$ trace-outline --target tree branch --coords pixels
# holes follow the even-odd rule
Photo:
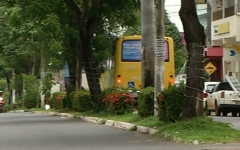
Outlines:
[[[82,32],[80,33],[86,35],[86,29],[85,31],[86,27],[84,25],[84,21],[83,21],[84,19],[82,15],[82,13],[77,5],[74,1],[75,0],[64,0],[65,3],[70,12],[72,12],[75,17],[79,27],[79,31]]]
[[[94,31],[95,28],[99,22],[100,17],[102,12],[101,11],[101,6],[102,0],[95,0],[92,5],[92,8],[90,9],[95,10],[100,10],[96,12],[98,13],[94,13],[96,14],[92,16],[94,17],[90,17],[87,21],[87,30],[88,30],[90,35],[92,35]]]
[[[79,8],[74,1],[75,0],[64,0],[65,3],[68,8],[73,14],[77,19],[79,16],[81,16],[81,10],[80,12]]]

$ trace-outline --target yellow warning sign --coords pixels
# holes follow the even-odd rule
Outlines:
[[[217,69],[213,64],[212,62],[209,62],[204,68],[206,72],[210,75],[216,71]]]

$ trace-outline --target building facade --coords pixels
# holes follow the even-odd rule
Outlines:
[[[219,58],[218,57],[219,60],[218,65],[220,62],[222,67],[220,67],[222,74],[221,77],[224,81],[226,75],[230,73],[234,73],[238,80],[240,79],[240,24],[240,0],[210,0],[211,10],[211,45],[214,50],[212,50],[214,54],[213,55],[217,54]],[[211,49],[208,48],[207,53],[211,53]],[[222,61],[221,59],[220,61],[221,56],[218,54],[222,54]],[[205,56],[208,57],[208,55]]]

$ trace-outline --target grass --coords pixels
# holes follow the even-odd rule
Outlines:
[[[229,124],[225,123],[218,122],[212,121],[212,119],[208,117],[197,117],[199,118],[195,118],[168,124],[164,125],[165,126],[158,127],[159,131],[160,131],[157,136],[161,137],[165,137],[167,133],[168,134],[170,139],[171,138],[177,137],[181,140],[179,141],[188,142],[192,142],[197,140],[198,141],[202,143],[228,143],[239,142],[240,140],[240,131],[231,128]]]
[[[197,141],[200,143],[231,143],[240,141],[240,131],[231,128],[229,124],[220,122],[214,122],[211,118],[204,116],[194,118],[176,122],[174,123],[168,123],[158,120],[158,117],[154,116],[146,118],[142,118],[135,114],[128,114],[116,116],[117,115],[113,115],[106,113],[102,113],[87,112],[83,113],[80,113],[80,115],[97,117],[110,120],[121,121],[132,123],[138,125],[155,128],[160,131],[154,136],[162,139],[171,140],[177,140],[177,142],[182,142],[191,143]]]

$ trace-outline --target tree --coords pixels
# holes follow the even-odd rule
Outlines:
[[[203,55],[205,43],[205,35],[203,26],[200,24],[196,11],[195,1],[193,0],[181,0],[181,8],[179,12],[180,17],[182,21],[183,26],[187,45],[186,47],[188,52],[188,60],[186,68],[187,76],[187,80],[186,84],[185,93],[184,106],[182,116],[184,118],[188,118],[196,116],[201,114],[202,112],[203,87],[204,86],[203,69]]]
[[[150,86],[153,87],[154,85],[154,62],[155,42],[155,37],[154,18],[154,0],[141,0],[141,23],[142,43],[142,87],[145,88]]]
[[[39,71],[40,73],[39,63],[41,67],[42,79],[44,78],[44,72],[49,69],[55,70],[63,67],[62,61],[59,56],[59,52],[63,51],[62,44],[62,40],[63,38],[61,25],[59,21],[59,17],[54,12],[62,6],[57,4],[63,4],[56,1],[41,1],[41,3],[25,0],[27,1],[23,1],[13,0],[9,2],[11,7],[3,10],[5,13],[0,14],[9,14],[6,17],[6,23],[9,31],[8,36],[3,36],[4,40],[0,45],[2,48],[3,53],[9,65],[18,75],[22,73],[31,74],[39,77]],[[52,5],[57,7],[48,7]]]
[[[106,22],[108,19],[113,17],[113,13],[116,17],[114,18],[121,20],[120,18],[123,18],[124,14],[128,13],[134,9],[138,5],[138,1],[130,1],[126,0],[118,1],[98,0],[92,1],[68,0],[64,0],[65,3],[70,12],[72,13],[76,20],[79,31],[79,53],[82,57],[82,63],[86,72],[88,83],[92,101],[94,105],[95,110],[98,111],[98,107],[100,102],[100,98],[101,92],[99,81],[99,75],[96,69],[97,65],[94,60],[93,54],[94,50],[92,47],[92,39],[96,30],[97,26],[103,24],[104,20]]]

